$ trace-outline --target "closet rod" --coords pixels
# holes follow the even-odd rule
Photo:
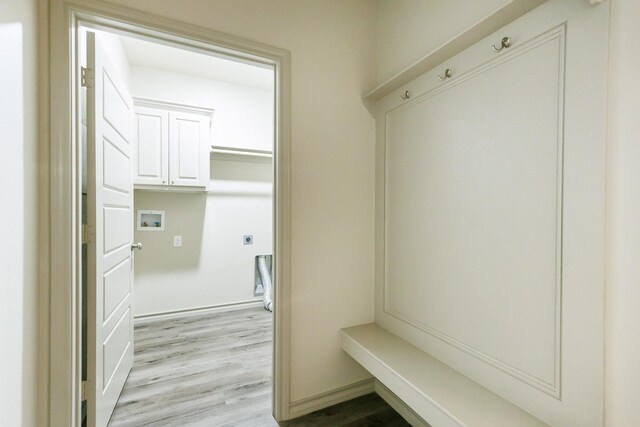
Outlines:
[[[251,156],[264,157],[272,157],[272,152],[267,150],[263,150],[243,148],[217,146],[216,146],[211,145],[211,153],[226,154],[230,154]]]

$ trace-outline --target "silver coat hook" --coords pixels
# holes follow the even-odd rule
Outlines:
[[[448,68],[445,71],[444,76],[442,76],[438,75],[438,78],[442,81],[446,80],[447,79],[452,77],[452,70]]]
[[[401,100],[407,100],[409,99],[411,95],[409,91],[407,89],[400,97]]]
[[[492,45],[492,47],[494,50],[494,51],[498,52],[506,48],[509,48],[511,45],[511,38],[509,37],[503,37],[501,41],[501,45],[498,49],[495,45]]]

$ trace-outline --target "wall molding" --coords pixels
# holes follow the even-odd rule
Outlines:
[[[290,418],[296,418],[324,408],[350,400],[375,392],[375,379],[371,378],[366,380],[361,381],[312,396],[291,402],[290,407]]]
[[[395,394],[383,384],[380,381],[376,380],[374,384],[375,392],[408,422],[413,427],[430,427],[432,426],[428,423]]]
[[[212,119],[213,119],[215,113],[214,109],[206,107],[176,102],[150,98],[133,96],[134,106],[140,106],[144,107],[168,109],[179,111],[206,115]]]
[[[385,194],[383,231],[384,241],[383,249],[382,308],[384,313],[408,325],[434,337],[515,378],[555,398],[560,400],[561,388],[561,349],[562,309],[561,301],[562,287],[563,196],[564,181],[563,175],[564,129],[564,95],[566,22],[538,34],[501,55],[480,63],[463,72],[446,83],[420,94],[408,101],[384,112],[384,159],[384,190]],[[435,328],[409,315],[389,306],[387,275],[388,271],[387,223],[388,219],[386,198],[388,177],[387,163],[388,149],[388,122],[390,118],[399,113],[410,109],[440,94],[458,86],[501,65],[528,53],[551,42],[557,42],[559,47],[558,68],[558,106],[557,162],[558,166],[556,186],[557,201],[556,210],[556,234],[555,319],[554,378],[552,384],[518,367],[504,361]]]
[[[243,301],[231,303],[206,306],[160,312],[143,314],[134,316],[135,321],[161,320],[190,315],[202,314],[219,313],[245,309],[262,307],[262,300],[249,300],[247,301]]]

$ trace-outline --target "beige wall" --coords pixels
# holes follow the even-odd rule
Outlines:
[[[463,0],[378,0],[377,7],[378,72],[375,76],[374,51],[376,4],[364,0],[303,2],[294,0],[160,0],[112,0],[120,4],[281,47],[292,51],[292,342],[292,401],[365,378],[367,374],[339,350],[337,331],[342,326],[372,321],[372,255],[373,193],[373,121],[360,102],[360,94],[412,64],[433,49],[507,1],[468,2]],[[17,419],[27,425],[34,411],[35,306],[35,215],[35,172],[24,167],[35,162],[35,22],[34,1],[0,0],[0,31],[9,31],[8,23],[23,23],[24,46],[16,46],[9,37],[0,37],[3,65],[0,69],[0,87],[25,93],[0,98],[0,163],[0,174],[14,185],[2,187],[2,201],[9,209],[0,210],[3,229],[9,237],[2,247],[0,302],[2,320],[10,317],[12,328],[0,328],[1,358],[0,423],[10,425]],[[639,317],[640,285],[640,187],[640,142],[640,90],[635,72],[640,66],[640,34],[637,26],[640,4],[635,0],[613,0],[612,22],[608,212],[607,343],[606,404],[607,427],[640,425],[640,376]],[[18,56],[4,63],[5,48]],[[22,98],[22,108],[14,108]],[[25,74],[18,68],[23,63]]]
[[[135,191],[135,210],[165,210],[165,231],[135,231],[135,241],[143,244],[144,250],[135,253],[134,312],[135,316],[250,301],[259,301],[263,298],[253,296],[255,263],[255,256],[272,254],[272,170],[271,159],[260,159],[236,156],[212,156],[211,167],[211,179],[208,192],[187,193]],[[254,236],[254,245],[244,245],[242,238],[246,233]],[[173,235],[182,235],[182,247],[173,247]]]
[[[0,0],[0,178],[3,183],[0,193],[0,230],[4,240],[0,247],[0,426],[35,426],[36,411],[37,353],[37,241],[38,219],[37,188],[37,132],[36,1]]]
[[[300,1],[296,0],[191,0],[187,2],[175,0],[113,0],[116,3],[283,48],[291,51],[291,186],[291,254],[291,293],[292,301],[291,324],[291,400],[295,401],[367,378],[368,374],[340,349],[338,330],[343,327],[373,321],[373,254],[374,122],[360,100],[360,94],[374,85],[375,2],[363,0]]]
[[[407,68],[424,57],[429,53],[497,9],[509,3],[511,0],[484,0],[480,1],[460,0],[377,0],[377,84],[381,83]]]
[[[605,409],[607,427],[640,426],[640,407],[638,400],[640,393],[640,83],[637,76],[640,65],[640,3],[636,0],[611,0],[611,15],[609,124],[608,179],[608,236],[606,330],[606,402]]]

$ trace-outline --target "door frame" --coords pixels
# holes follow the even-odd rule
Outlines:
[[[78,123],[79,112],[77,87],[79,63],[77,37],[80,26],[107,29],[114,32],[126,33],[196,51],[202,51],[275,66],[275,127],[273,158],[273,183],[274,277],[278,287],[274,289],[274,323],[272,411],[277,421],[289,419],[290,393],[289,387],[290,273],[290,53],[285,50],[204,28],[96,0],[52,0],[48,5],[40,3],[49,18],[48,45],[41,39],[43,78],[50,78],[40,86],[44,95],[41,107],[42,154],[41,223],[42,238],[41,263],[43,320],[41,324],[43,345],[42,364],[41,419],[44,425],[80,427],[81,389],[81,229],[81,163]]]

